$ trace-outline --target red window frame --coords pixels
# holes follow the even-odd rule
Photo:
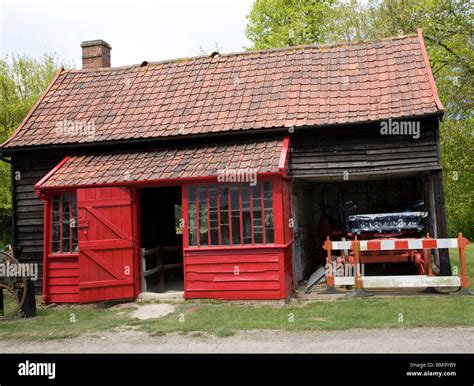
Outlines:
[[[195,212],[193,217],[196,223],[192,230],[196,229],[196,244],[192,245],[190,241],[191,229],[189,222],[185,228],[186,232],[185,237],[188,248],[210,248],[240,246],[273,245],[276,243],[275,211],[275,202],[274,193],[275,185],[272,180],[261,180],[259,183],[260,190],[259,195],[256,199],[260,201],[262,242],[255,243],[254,225],[255,226],[254,216],[253,193],[253,186],[249,184],[239,183],[222,183],[218,182],[189,184],[183,187],[183,191],[186,201],[186,221],[189,221],[190,202],[194,203]],[[242,207],[242,185],[249,185],[249,199],[250,229],[251,243],[244,243],[244,223]],[[218,244],[211,244],[210,198],[209,189],[210,187],[216,187]],[[199,216],[200,215],[199,188],[205,187],[206,193],[207,233],[207,244],[201,244],[201,232]],[[229,234],[228,244],[222,244],[221,219],[222,218],[220,189],[223,185],[227,187],[227,215]],[[231,187],[238,186],[238,199],[240,242],[234,244],[233,237],[232,210],[233,209],[232,202]],[[265,193],[264,184],[270,182],[271,192],[271,210],[272,226],[268,229],[273,229],[273,241],[267,242],[267,227],[265,223],[265,213],[269,208],[265,207]],[[195,188],[194,197],[190,200],[188,188]]]
[[[77,216],[77,200],[76,191],[65,191],[52,194],[50,200],[51,200],[50,209],[50,231],[49,250],[49,254],[54,255],[76,255],[78,252],[78,239]],[[68,208],[69,216],[69,250],[63,250],[63,204],[64,200],[63,199],[66,194],[70,196]],[[59,199],[59,239],[55,240],[53,239],[54,235],[53,229],[54,225],[54,201],[57,196]],[[53,251],[53,246],[55,241],[59,241],[59,251]],[[73,210],[74,202],[76,210],[75,219],[73,216]],[[75,233],[75,245],[73,242],[73,237]]]

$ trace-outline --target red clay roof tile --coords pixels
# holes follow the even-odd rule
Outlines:
[[[4,148],[39,145],[77,143],[163,137],[291,126],[341,124],[438,113],[443,109],[437,95],[422,38],[420,34],[366,42],[319,47],[315,46],[292,47],[285,49],[223,55],[215,58],[201,57],[148,64],[144,67],[136,66],[95,70],[73,70],[60,72],[30,114],[11,139],[3,144]],[[61,131],[61,124],[67,128]]]
[[[283,139],[255,142],[241,143],[213,146],[205,146],[189,148],[181,148],[125,153],[111,153],[96,155],[80,155],[71,157],[45,180],[41,181],[36,187],[40,189],[79,185],[83,186],[99,184],[121,183],[129,181],[142,181],[172,179],[186,179],[196,177],[217,177],[219,170],[241,169],[252,168],[255,173],[279,172],[278,165],[283,146]]]

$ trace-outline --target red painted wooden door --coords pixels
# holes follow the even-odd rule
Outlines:
[[[129,188],[115,187],[107,188],[100,188],[77,189],[78,229],[79,261],[79,302],[88,302],[134,298],[134,273],[136,269],[133,263],[134,239],[133,230],[132,195]]]

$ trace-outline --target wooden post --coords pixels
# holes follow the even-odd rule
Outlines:
[[[355,298],[367,297],[372,296],[374,294],[366,292],[363,288],[363,282],[361,277],[360,258],[360,242],[357,237],[353,240],[351,244],[351,248],[354,253],[354,262],[356,270],[354,281],[354,285],[355,289],[345,295],[348,297]]]
[[[142,292],[146,292],[147,291],[147,287],[145,274],[146,270],[145,247],[140,249],[141,253],[141,277],[141,290]]]
[[[426,249],[425,251],[426,255],[427,263],[426,261],[427,267],[427,275],[429,276],[433,276],[432,267],[432,254],[431,249]],[[426,239],[430,239],[430,235],[431,234],[427,233]]]
[[[458,238],[458,247],[460,267],[460,271],[459,274],[460,278],[461,288],[465,289],[469,289],[470,287],[470,281],[467,274],[466,261],[465,252],[465,248],[468,244],[468,240],[464,238],[463,239],[462,233],[459,233]]]
[[[43,215],[44,220],[43,237],[43,259],[42,298],[42,304],[46,305],[50,303],[49,288],[49,260],[48,256],[50,251],[51,229],[52,229],[51,222],[52,220],[50,215],[51,205],[51,199],[49,198],[43,197],[44,202]]]
[[[319,293],[321,294],[335,294],[340,293],[335,287],[335,283],[332,266],[332,244],[330,240],[329,236],[327,236],[327,239],[324,244],[323,247],[327,252],[327,269],[326,280],[327,288],[324,290]]]
[[[352,248],[354,252],[355,265],[356,269],[355,282],[354,282],[356,291],[357,290],[362,289],[363,285],[361,277],[360,262],[360,242],[357,238],[357,236],[356,236],[352,243]]]
[[[433,187],[433,195],[435,206],[435,213],[436,225],[435,229],[437,233],[433,234],[435,238],[448,238],[444,199],[443,179],[441,170],[430,171]],[[440,275],[452,276],[449,255],[449,249],[440,249],[438,250],[440,269]]]
[[[332,267],[332,253],[331,242],[328,235],[326,242],[325,240],[325,248],[327,252],[327,258],[328,272],[326,281],[328,287],[334,287],[335,282],[334,279]]]
[[[156,265],[158,268],[158,274],[159,280],[158,278],[159,284],[158,282],[159,292],[161,293],[165,292],[165,281],[164,272],[165,268],[164,263],[163,251],[161,247],[157,247],[155,257],[156,255]]]

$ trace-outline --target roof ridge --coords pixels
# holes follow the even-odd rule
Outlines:
[[[300,50],[315,49],[321,51],[330,48],[342,47],[397,40],[403,40],[409,38],[418,38],[418,33],[372,39],[352,41],[343,41],[327,44],[313,44],[299,45],[276,48],[261,50],[254,50],[237,52],[223,53],[215,58],[245,56],[257,55],[269,53]],[[109,67],[90,69],[81,69],[63,70],[67,73],[83,73],[106,72],[125,70],[143,67],[143,63],[139,64],[134,64],[115,67]],[[147,62],[146,67],[188,61],[192,61],[201,59],[205,59],[212,61],[212,57],[208,55],[199,55],[195,56],[185,57]]]

